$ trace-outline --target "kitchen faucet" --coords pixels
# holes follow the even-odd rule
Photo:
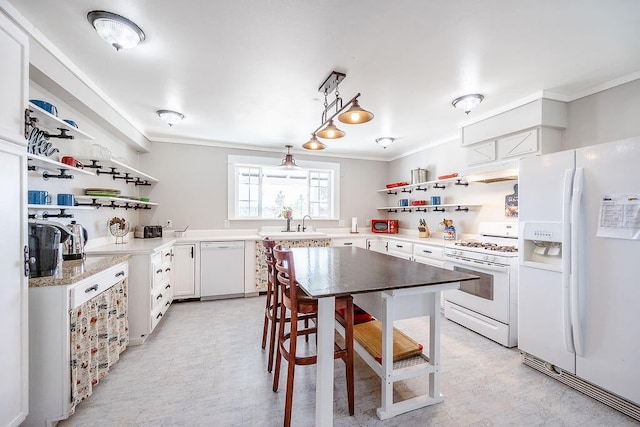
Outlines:
[[[306,226],[304,225],[305,223],[305,218],[307,218],[308,217],[311,221],[312,217],[311,219],[310,215],[305,215],[302,220],[302,231],[304,232],[306,230]]]

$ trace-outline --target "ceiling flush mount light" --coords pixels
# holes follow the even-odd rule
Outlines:
[[[392,143],[394,142],[395,138],[389,137],[380,137],[382,138],[377,138],[375,141],[385,149]]]
[[[124,17],[107,11],[90,11],[87,16],[88,20],[101,37],[110,44],[118,51],[122,49],[128,49],[136,46],[145,39],[145,33],[135,23]]]
[[[287,153],[282,161],[280,167],[286,169],[299,169],[299,168],[296,164],[292,154],[290,152],[291,148],[294,146],[290,145],[284,145],[287,149]]]
[[[169,110],[158,110],[157,113],[160,118],[171,127],[175,124],[183,120],[185,116],[181,113],[175,111]]]
[[[336,127],[333,120],[336,116],[340,122],[348,124],[360,124],[368,122],[373,118],[373,114],[360,107],[358,100],[360,93],[351,98],[348,102],[344,103],[339,93],[338,87],[341,82],[347,75],[333,70],[317,90],[324,94],[324,109],[322,113],[321,122],[320,126],[312,132],[312,139],[303,145],[303,148],[311,150],[320,150],[327,147],[315,137],[326,139],[337,139],[345,136],[345,132]],[[335,93],[335,98],[330,104],[328,101],[329,93]]]
[[[457,109],[462,109],[467,115],[474,108],[481,103],[484,98],[484,96],[480,94],[468,94],[470,95],[465,95],[457,98],[452,101],[452,105]]]
[[[325,144],[318,140],[315,134],[312,134],[311,139],[301,146],[304,148],[310,150],[322,150],[327,147],[326,146]]]

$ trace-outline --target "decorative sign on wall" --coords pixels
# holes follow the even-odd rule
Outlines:
[[[518,184],[514,184],[514,193],[505,196],[505,216],[515,218],[513,217],[518,217]]]

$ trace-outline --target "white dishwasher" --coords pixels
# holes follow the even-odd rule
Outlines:
[[[200,258],[201,300],[220,299],[225,298],[240,297],[244,296],[244,241],[207,241],[200,243],[201,259]]]

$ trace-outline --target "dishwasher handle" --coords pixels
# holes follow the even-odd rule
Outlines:
[[[244,241],[237,241],[219,242],[215,242],[201,242],[201,249],[204,250],[232,249],[244,249]]]

